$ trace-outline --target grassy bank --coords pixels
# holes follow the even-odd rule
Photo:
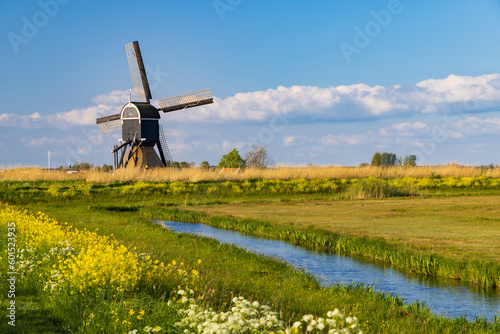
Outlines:
[[[397,220],[407,216],[423,224],[428,217],[418,218],[421,212],[401,211],[402,208],[417,207],[434,213],[433,227],[438,230],[456,220],[462,212],[472,210],[481,224],[491,219],[492,229],[498,216],[495,196],[481,194],[497,194],[495,179],[481,178],[468,179],[456,178],[452,186],[441,178],[432,177],[440,187],[416,188],[421,194],[398,193],[402,198],[359,200],[346,200],[350,187],[359,180],[295,180],[278,182],[274,180],[218,181],[190,183],[140,182],[136,183],[122,182],[103,184],[80,181],[0,181],[0,196],[1,200],[46,213],[60,222],[69,222],[71,231],[88,229],[103,237],[109,236],[134,254],[148,254],[152,261],[184,263],[185,268],[195,268],[201,275],[192,287],[198,296],[204,296],[203,307],[213,307],[218,311],[226,311],[236,295],[268,305],[280,313],[280,319],[289,325],[309,313],[324,317],[336,306],[347,316],[357,315],[364,333],[419,333],[438,332],[493,333],[500,330],[498,321],[487,323],[483,318],[472,321],[432,316],[426,308],[417,304],[407,305],[397,298],[376,293],[365,287],[337,285],[323,289],[314,278],[273,259],[263,258],[228,245],[222,245],[214,241],[187,235],[176,235],[149,222],[151,217],[187,221],[201,221],[218,226],[263,236],[282,239],[313,248],[365,255],[394,263],[402,268],[433,276],[437,271],[446,277],[452,271],[478,284],[491,285],[490,271],[497,272],[498,262],[493,259],[480,268],[457,250],[453,257],[433,254],[420,245],[372,237],[385,231],[374,223],[372,231],[364,231],[361,227],[341,229],[341,225],[352,226],[342,220],[338,232],[316,223],[321,216],[326,224],[331,217],[342,219],[352,216],[357,220],[388,222],[387,231],[397,227]],[[31,291],[36,314],[47,314],[51,324],[65,324],[78,332],[84,321],[73,313],[71,321],[53,310],[40,296],[41,292]],[[159,321],[163,316],[160,310],[176,292],[173,288],[160,300],[150,286],[143,286],[146,294],[130,293],[130,301],[146,311],[146,307],[156,310]],[[387,185],[412,190],[411,180],[394,179],[370,181],[369,185],[381,183],[384,190]],[[248,219],[217,216],[226,213],[251,216],[257,209],[264,217]],[[106,320],[111,309],[110,305],[95,308]],[[448,236],[445,232],[433,242],[445,242]],[[485,234],[496,232],[484,224]],[[130,309],[121,308],[123,318]],[[474,199],[477,203],[459,203]],[[290,219],[276,219],[283,214]],[[162,323],[161,328],[168,328],[168,323]],[[207,215],[192,210],[207,211]],[[466,227],[472,221],[462,221]],[[432,226],[422,225],[422,231]],[[473,268],[479,274],[474,279]],[[302,209],[293,211],[294,205]],[[493,250],[499,245],[491,244]]]
[[[498,228],[500,221],[500,197],[496,195],[484,195],[480,196],[476,195],[444,197],[423,197],[358,200],[308,200],[301,202],[267,202],[223,203],[215,205],[204,205],[192,207],[197,211],[210,215],[229,215],[235,217],[263,221],[279,226],[301,230],[312,228],[355,237],[379,238],[391,244],[398,244],[415,249],[438,254],[455,260],[470,259],[500,263],[500,232]]]
[[[62,229],[68,233],[77,233],[85,228],[96,232],[90,236],[94,240],[104,238],[118,241],[117,248],[122,245],[130,251],[151,258],[147,261],[182,264],[183,268],[194,268],[199,272],[198,279],[189,282],[189,287],[196,292],[197,297],[203,296],[203,307],[213,307],[217,310],[228,310],[234,296],[239,296],[268,305],[279,313],[279,317],[289,326],[309,313],[326,318],[328,312],[337,307],[346,316],[356,316],[359,320],[359,327],[366,333],[426,333],[433,332],[454,333],[458,332],[473,333],[494,333],[500,329],[500,322],[489,323],[483,319],[470,322],[463,318],[451,319],[431,315],[427,309],[416,303],[408,305],[398,298],[374,292],[369,288],[350,285],[336,285],[324,288],[314,278],[279,261],[255,255],[230,245],[220,244],[213,240],[187,235],[174,234],[144,218],[139,211],[89,210],[90,203],[73,202],[60,204],[50,203],[35,206],[73,226]],[[41,305],[49,311],[54,320],[74,331],[97,333],[107,332],[114,333],[116,328],[102,328],[103,323],[112,323],[118,315],[122,329],[152,326],[159,326],[163,329],[168,329],[170,324],[176,320],[173,313],[168,313],[167,301],[178,293],[177,283],[166,286],[159,283],[146,284],[137,282],[141,288],[134,293],[134,288],[124,291],[119,300],[107,294],[104,298],[89,298],[79,294],[77,299],[68,298],[72,294],[65,294],[54,300],[81,312],[58,312],[59,308],[53,308],[45,296]],[[136,318],[138,311],[143,311],[146,319],[155,323],[148,323]],[[106,255],[104,263],[114,260],[118,257]],[[106,277],[103,265],[97,272]],[[132,318],[130,309],[136,312]]]
[[[362,256],[386,263],[407,273],[414,273],[429,277],[444,277],[465,282],[485,288],[500,288],[500,264],[495,262],[463,258],[458,260],[440,255],[434,252],[417,250],[400,244],[389,243],[382,239],[363,237],[359,237],[330,232],[316,228],[298,229],[294,227],[274,225],[266,222],[249,219],[240,219],[229,216],[209,216],[191,211],[183,211],[175,209],[160,209],[151,211],[151,217],[160,218],[167,220],[204,223],[218,228],[238,231],[246,234],[264,238],[282,240],[311,249],[319,251]]]

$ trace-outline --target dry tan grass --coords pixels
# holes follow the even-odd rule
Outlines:
[[[229,170],[203,170],[199,168],[190,168],[180,169],[166,168],[146,170],[142,169],[132,169],[118,170],[111,172],[87,171],[71,174],[61,171],[52,170],[48,171],[43,169],[30,167],[5,169],[0,172],[0,179],[31,180],[83,180],[100,183],[106,183],[116,181],[135,181],[139,180],[150,181],[181,181],[224,180],[265,179],[281,179],[285,180],[301,178],[313,179],[328,178],[355,178],[372,177],[389,178],[412,177],[418,178],[429,177],[434,173],[442,176],[463,177],[475,177],[479,176],[492,177],[500,177],[500,168],[482,170],[473,166],[462,166],[452,164],[448,165],[413,167],[414,168],[394,167],[387,168],[377,167],[348,167],[340,166],[318,167],[281,167],[262,170],[258,169],[247,169],[243,172],[237,172],[233,169]]]

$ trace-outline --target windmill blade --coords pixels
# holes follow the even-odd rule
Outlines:
[[[193,92],[170,97],[157,100],[159,104],[161,110],[165,112],[169,112],[182,109],[213,103],[213,98],[209,88],[208,88]]]
[[[101,132],[101,133],[105,133],[120,129],[122,125],[121,122],[121,114],[117,114],[109,116],[103,117],[96,119],[96,123],[97,123]]]
[[[145,102],[149,103],[152,98],[147,77],[142,58],[138,42],[134,40],[134,42],[127,44],[126,47],[127,58],[134,88],[136,98],[141,101],[137,102]]]

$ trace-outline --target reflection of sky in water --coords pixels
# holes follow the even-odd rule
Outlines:
[[[221,242],[232,243],[263,255],[278,257],[297,267],[306,267],[307,271],[333,283],[340,281],[345,282],[357,282],[375,286],[377,290],[386,291],[403,297],[408,302],[419,300],[423,301],[436,313],[453,317],[463,314],[470,318],[483,314],[490,320],[500,313],[500,294],[493,291],[486,292],[479,289],[474,290],[466,286],[461,286],[450,280],[439,279],[424,279],[417,277],[410,277],[386,267],[359,259],[340,255],[319,253],[311,251],[279,241],[262,239],[250,236],[245,236],[237,232],[222,230],[201,224],[194,224],[165,221],[161,223],[177,232],[192,233],[207,237],[215,238]]]

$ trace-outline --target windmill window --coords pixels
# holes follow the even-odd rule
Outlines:
[[[123,118],[126,119],[135,118],[139,118],[139,114],[137,110],[138,109],[136,109],[132,107],[129,107],[125,109],[123,113]]]

